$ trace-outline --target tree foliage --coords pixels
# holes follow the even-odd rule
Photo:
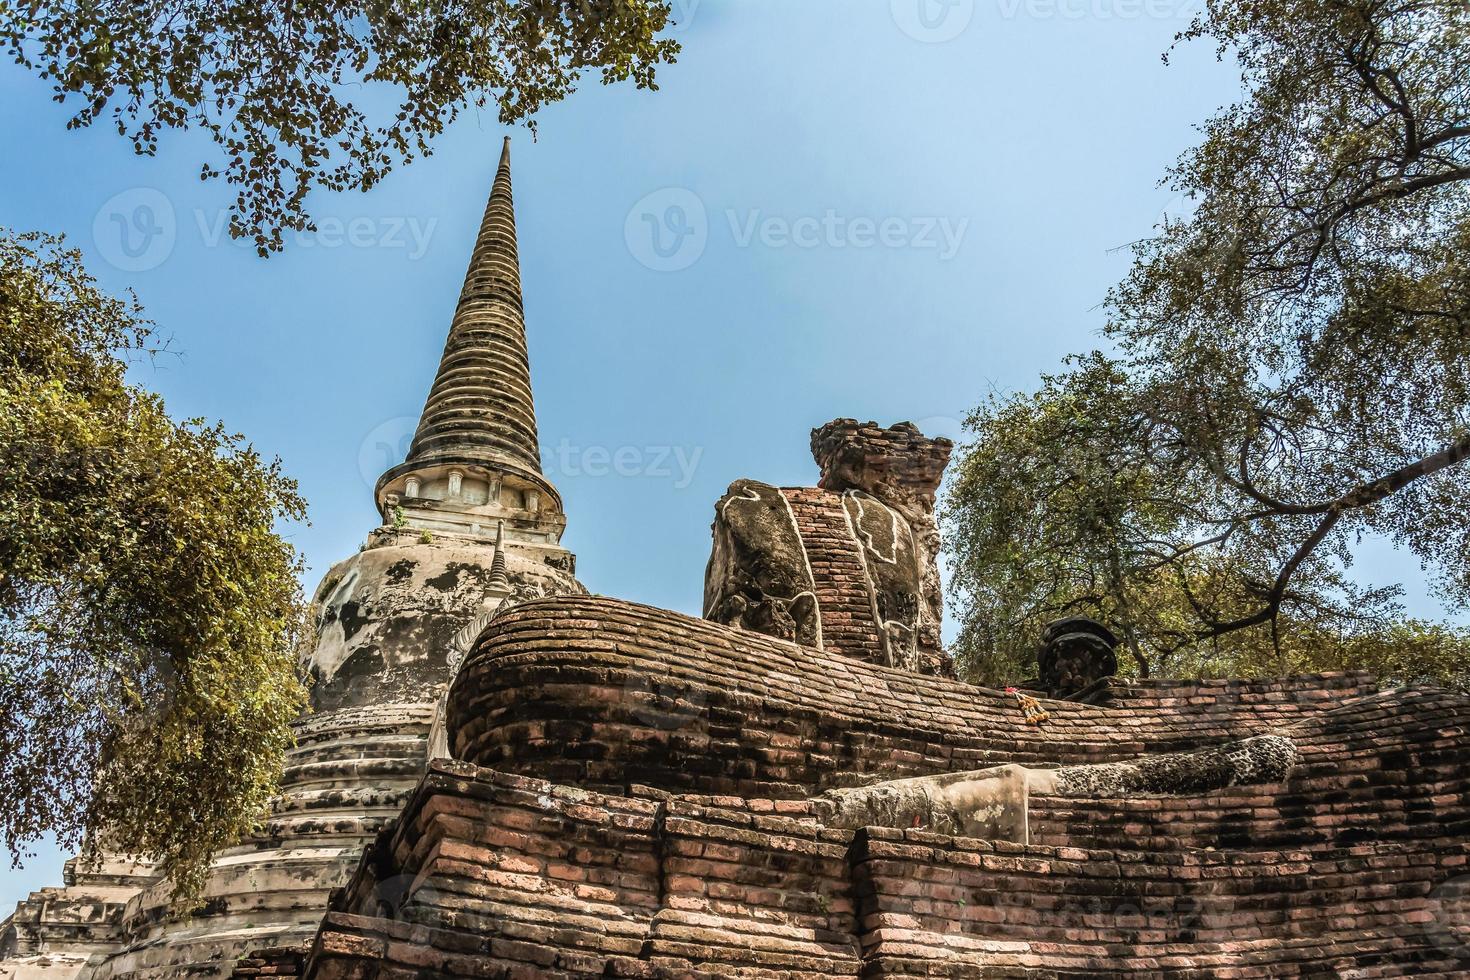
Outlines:
[[[289,723],[306,704],[292,650],[302,619],[298,556],[275,531],[276,520],[305,517],[294,483],[221,426],[171,420],[159,398],[126,382],[127,361],[150,349],[150,328],[135,303],[104,295],[58,238],[0,233],[0,473],[0,720],[0,836],[14,855],[49,830],[65,845],[122,850],[159,860],[182,898],[196,895],[211,856],[254,826],[273,792],[290,738]]]
[[[1179,549],[1205,540],[1192,523],[1192,509],[1214,485],[1207,473],[1197,486],[1179,478],[1182,470],[1157,465],[1156,456],[1138,449],[1155,438],[1148,388],[1132,384],[1117,363],[1096,354],[1073,361],[1069,373],[1047,379],[1035,395],[994,399],[968,419],[976,440],[959,454],[944,516],[958,592],[963,598],[959,661],[972,678],[1000,685],[1032,677],[1034,647],[1045,623],[1064,614],[1087,614],[1113,626],[1123,641],[1120,662],[1127,673],[1185,676],[1255,676],[1320,670],[1365,669],[1402,681],[1426,681],[1470,689],[1470,638],[1461,630],[1401,618],[1394,590],[1355,586],[1338,555],[1315,552],[1294,574],[1291,593],[1272,622],[1218,632],[1210,631],[1190,601],[1206,595],[1221,614],[1239,618],[1258,607],[1261,587],[1273,570],[1271,554],[1209,545],[1181,555]]]
[[[993,400],[970,419],[978,441],[962,456],[948,514],[964,621],[963,654],[975,665],[1015,670],[1020,645],[1034,641],[1036,618],[1064,610],[1090,610],[1117,623],[1139,669],[1285,668],[1359,655],[1387,664],[1403,649],[1441,644],[1434,676],[1452,681],[1470,646],[1460,634],[1418,623],[1396,628],[1398,590],[1360,588],[1347,573],[1364,536],[1381,536],[1419,557],[1445,601],[1461,607],[1470,597],[1470,490],[1463,467],[1470,441],[1470,7],[1453,0],[1215,0],[1180,40],[1212,39],[1242,66],[1246,97],[1205,124],[1202,141],[1169,172],[1170,187],[1197,200],[1197,212],[1136,246],[1133,269],[1108,298],[1113,354],[1075,358],[1034,395]]]
[[[540,109],[569,95],[586,72],[598,71],[604,85],[632,79],[639,88],[656,89],[655,68],[677,56],[678,43],[658,36],[669,22],[668,0],[218,0],[209,4],[177,0],[89,0],[79,3],[38,0],[0,0],[0,39],[19,64],[54,82],[57,101],[79,100],[68,127],[85,127],[106,115],[140,154],[152,154],[166,130],[198,127],[210,133],[223,158],[203,166],[203,178],[223,176],[239,189],[231,211],[231,234],[252,237],[261,253],[282,248],[282,232],[312,227],[304,202],[311,188],[368,190],[397,165],[431,153],[433,139],[465,110],[493,105],[501,124],[530,120]]]

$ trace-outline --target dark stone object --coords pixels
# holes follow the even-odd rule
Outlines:
[[[1114,649],[1119,640],[1108,628],[1092,619],[1078,616],[1060,619],[1048,624],[1043,631],[1037,657],[1040,670],[1040,686],[1053,697],[1064,698],[1087,689],[1102,679],[1116,674],[1117,664]]]

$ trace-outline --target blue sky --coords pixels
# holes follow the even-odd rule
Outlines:
[[[1202,120],[1236,95],[1236,73],[1205,44],[1160,62],[1198,0],[675,0],[684,52],[653,93],[595,84],[541,115],[539,139],[514,131],[513,168],[530,347],[546,471],[563,491],[581,578],[592,590],[698,614],[713,502],[736,477],[810,485],[809,429],[837,416],[915,421],[932,434],[956,435],[959,418],[991,390],[1025,390],[1067,354],[1096,346],[1103,294],[1127,269],[1125,247],[1180,204],[1156,182]],[[370,489],[379,472],[399,459],[431,381],[505,132],[490,113],[467,115],[438,142],[437,153],[396,173],[369,194],[312,196],[321,232],[288,241],[287,252],[264,261],[220,232],[230,189],[197,177],[215,147],[195,134],[167,134],[157,158],[139,158],[105,126],[69,133],[46,84],[5,65],[0,73],[0,225],[66,233],[108,290],[133,288],[178,352],[136,372],[180,416],[218,417],[286,464],[311,504],[311,525],[289,531],[311,566],[307,589],[376,524]],[[1372,547],[1358,568],[1369,581],[1409,581],[1412,610],[1436,616],[1412,560]],[[60,855],[43,845],[22,871],[0,871],[0,908],[60,876]],[[133,219],[163,233],[142,240]]]

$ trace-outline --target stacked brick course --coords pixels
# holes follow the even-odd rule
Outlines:
[[[594,794],[464,764],[435,762],[397,830],[383,836],[323,926],[304,971],[321,980],[426,977],[865,977],[1159,976],[1201,978],[1463,976],[1470,966],[1459,890],[1470,852],[1463,835],[1312,848],[1278,845],[1214,851],[1177,841],[1162,850],[975,841],[909,829],[865,828],[854,833],[821,828],[806,802],[677,795],[637,789],[638,797]]]
[[[1007,762],[1068,764],[1113,761],[1150,753],[1182,751],[1277,730],[1369,686],[1361,674],[1236,684],[1225,698],[1183,685],[1151,689],[1119,685],[1112,706],[1047,701],[1050,722],[1038,728],[1026,725],[1014,700],[1002,692],[872,664],[658,609],[601,597],[565,597],[526,602],[496,619],[463,664],[448,700],[452,755],[475,764],[617,793],[636,783],[676,792],[722,793],[750,798],[805,798],[825,790],[872,780],[978,769]]]
[[[851,530],[841,495],[816,488],[789,488],[781,490],[789,504],[805,548],[816,594],[821,625],[822,646],[825,650],[869,663],[883,663],[884,651],[875,611],[872,589],[860,547]]]
[[[1359,843],[1464,838],[1470,831],[1470,777],[1463,738],[1470,721],[1464,698],[1444,692],[1397,690],[1351,700],[1290,730],[1303,756],[1287,790],[1271,793],[1260,787],[1235,787],[1205,798],[1120,800],[1036,800],[1033,805],[1032,838],[1043,842],[1144,849],[1271,847],[1342,847]]]
[[[921,576],[920,588],[921,610],[918,641],[922,670],[946,673],[952,668],[942,649],[940,630],[943,614],[943,595],[936,560],[942,544],[934,516],[937,492],[954,445],[946,438],[927,439],[912,423],[902,422],[885,429],[873,422],[860,423],[852,419],[837,419],[811,431],[811,450],[820,470],[818,487],[837,492],[855,491],[870,494],[901,513],[916,539]]]
[[[1160,976],[1202,978],[1465,976],[1470,963],[1457,931],[1463,928],[1434,893],[1437,886],[1464,873],[1468,848],[1463,840],[1420,846],[1383,844],[1321,852],[1263,849],[1229,853],[1198,851],[1116,851],[985,842],[874,828],[859,833],[853,859],[864,924],[865,977]]]
[[[309,947],[303,946],[279,946],[261,949],[241,959],[231,975],[234,980],[246,980],[250,978],[301,977]]]
[[[855,907],[849,893],[847,856],[851,835],[816,827],[803,804],[704,798],[612,797],[455,763],[435,762],[397,829],[381,837],[329,916],[311,954],[308,971],[314,977],[413,976],[688,976],[695,965],[717,976],[739,976],[748,967],[783,976],[854,976],[858,966]]]
[[[1381,690],[1364,674],[1342,674],[1252,682],[1112,682],[1097,705],[1048,701],[1052,721],[1033,729],[999,693],[903,672],[615,600],[581,597],[539,600],[500,616],[466,661],[449,704],[458,753],[496,766],[436,762],[396,828],[382,837],[319,934],[304,972],[315,978],[502,977],[1318,977],[1463,976],[1470,972],[1470,747],[1470,699],[1438,691]],[[1034,833],[1030,844],[965,839],[912,828],[827,829],[806,797],[822,786],[916,772],[956,772],[1003,759],[1037,765],[1097,761],[1210,744],[1265,731],[1290,736],[1302,760],[1287,782],[1187,796],[1134,799],[1031,798]]]
[[[909,422],[886,428],[840,418],[812,432],[812,452],[822,471],[818,487],[778,488],[750,480],[736,480],[716,505],[711,558],[706,570],[704,615],[711,619],[864,661],[952,677],[953,667],[940,642],[942,603],[937,562],[939,539],[934,520],[935,496],[953,445],[947,439],[928,440]]]

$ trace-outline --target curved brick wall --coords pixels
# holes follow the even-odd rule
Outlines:
[[[1463,733],[1470,731],[1470,699],[1445,691],[1392,691],[1353,700],[1313,718],[1304,719],[1287,731],[1301,751],[1301,761],[1284,786],[1236,787],[1199,797],[1077,800],[1041,797],[1031,798],[1031,829],[1033,842],[1097,847],[1143,849],[1350,846],[1367,842],[1464,837],[1470,832],[1470,748]]]
[[[680,614],[605,597],[577,596],[529,601],[496,618],[469,654],[450,690],[448,724],[454,757],[483,766],[585,787],[618,790],[640,783],[666,790],[800,799],[874,772],[887,778],[981,768],[1006,761],[1032,764],[1098,762],[1192,748],[1274,731],[1375,688],[1360,674],[1253,683],[1118,685],[1111,706],[1046,701],[1050,719],[1041,729],[1026,726],[1012,698],[999,691],[866,663]]]

